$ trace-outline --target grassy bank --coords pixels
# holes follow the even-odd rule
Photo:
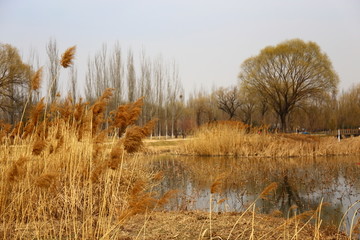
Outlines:
[[[269,133],[260,128],[250,128],[238,122],[218,122],[220,123],[210,124],[203,126],[195,132],[193,139],[189,141],[182,147],[181,152],[185,154],[193,155],[212,156],[265,157],[297,157],[347,155],[360,154],[360,138],[352,138],[344,139],[339,142],[335,137],[324,137],[295,134],[283,134]]]

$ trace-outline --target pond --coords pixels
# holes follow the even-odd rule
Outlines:
[[[150,167],[154,172],[162,172],[163,180],[157,185],[155,190],[161,195],[170,190],[178,189],[177,196],[171,199],[165,209],[170,210],[198,210],[209,211],[210,203],[210,189],[216,178],[220,184],[220,189],[211,195],[213,212],[226,211],[243,211],[256,200],[256,208],[259,213],[271,214],[276,216],[291,217],[295,214],[298,215],[307,211],[316,210],[322,202],[321,217],[323,224],[331,224],[337,226],[341,226],[342,230],[349,231],[350,227],[358,221],[357,213],[360,212],[360,157],[299,158],[271,159],[254,158],[196,157],[160,156],[149,161]],[[277,186],[276,190],[262,199],[258,197],[268,185],[275,182]]]

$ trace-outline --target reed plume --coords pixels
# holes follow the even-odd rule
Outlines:
[[[42,151],[43,151],[47,144],[46,141],[40,138],[38,138],[35,142],[33,146],[32,154],[35,155],[40,155]]]
[[[18,160],[13,163],[7,173],[7,180],[11,182],[20,180],[20,179],[24,177],[26,173],[26,169],[24,168],[24,164],[30,159],[27,157],[20,157]]]
[[[113,94],[113,88],[107,88],[103,94],[94,104],[91,108],[92,114],[92,135],[94,136],[96,133],[101,123],[102,124],[104,120],[104,115],[107,103],[108,103]]]
[[[2,139],[6,137],[10,133],[12,125],[10,124],[8,124],[4,122],[1,119],[0,122],[0,141],[1,143]]]
[[[273,182],[267,186],[262,192],[260,195],[260,198],[266,200],[264,199],[268,199],[269,196],[278,188],[278,184],[275,182]]]
[[[124,143],[124,148],[128,153],[132,153],[138,151],[143,145],[142,139],[149,135],[151,132],[156,122],[156,120],[150,120],[145,126],[141,127],[137,126],[133,126],[127,127],[127,130],[125,134]]]
[[[72,65],[73,64],[73,60],[75,56],[76,49],[76,45],[74,46],[73,46],[67,49],[63,54],[61,58],[60,64],[65,68],[66,68]]]
[[[42,75],[43,71],[43,67],[40,68],[35,72],[31,78],[30,85],[31,90],[35,91],[39,89],[41,85]]]
[[[158,207],[164,206],[172,197],[174,197],[178,190],[171,190],[166,192],[162,197],[158,199],[154,198],[154,193],[146,192],[146,182],[142,180],[135,181],[135,183],[130,193],[128,203],[128,207],[119,215],[118,220],[123,223],[125,220],[137,214],[141,214],[154,209]]]
[[[120,144],[117,144],[111,151],[110,155],[110,159],[108,163],[109,168],[113,169],[113,170],[117,169],[122,159],[123,155],[123,149],[122,142],[120,139]]]
[[[222,174],[215,178],[215,179],[211,186],[210,190],[211,194],[218,193],[220,193],[222,184],[225,177],[225,176],[226,175]]]
[[[121,137],[125,131],[127,127],[134,124],[137,119],[138,119],[141,112],[141,108],[143,104],[143,97],[139,98],[136,102],[123,105],[119,106],[117,110],[110,113],[112,116],[112,127],[120,129],[118,131],[118,136]]]
[[[51,173],[44,173],[40,175],[40,176],[35,179],[35,185],[41,188],[49,188],[55,181],[58,174],[53,172],[49,172]]]

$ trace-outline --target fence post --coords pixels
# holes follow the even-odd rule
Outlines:
[[[338,142],[340,142],[341,138],[340,128],[339,130],[338,128]]]

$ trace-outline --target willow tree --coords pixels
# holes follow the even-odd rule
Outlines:
[[[318,45],[313,42],[305,42],[299,39],[293,39],[281,43],[275,46],[269,46],[261,50],[260,54],[254,57],[247,59],[241,66],[241,70],[239,77],[242,83],[251,92],[256,94],[269,104],[280,120],[282,130],[286,132],[287,126],[287,117],[294,109],[301,106],[302,102],[306,101],[312,98],[321,98],[326,94],[330,94],[337,91],[338,77],[334,70],[331,62],[325,53],[323,53]]]

